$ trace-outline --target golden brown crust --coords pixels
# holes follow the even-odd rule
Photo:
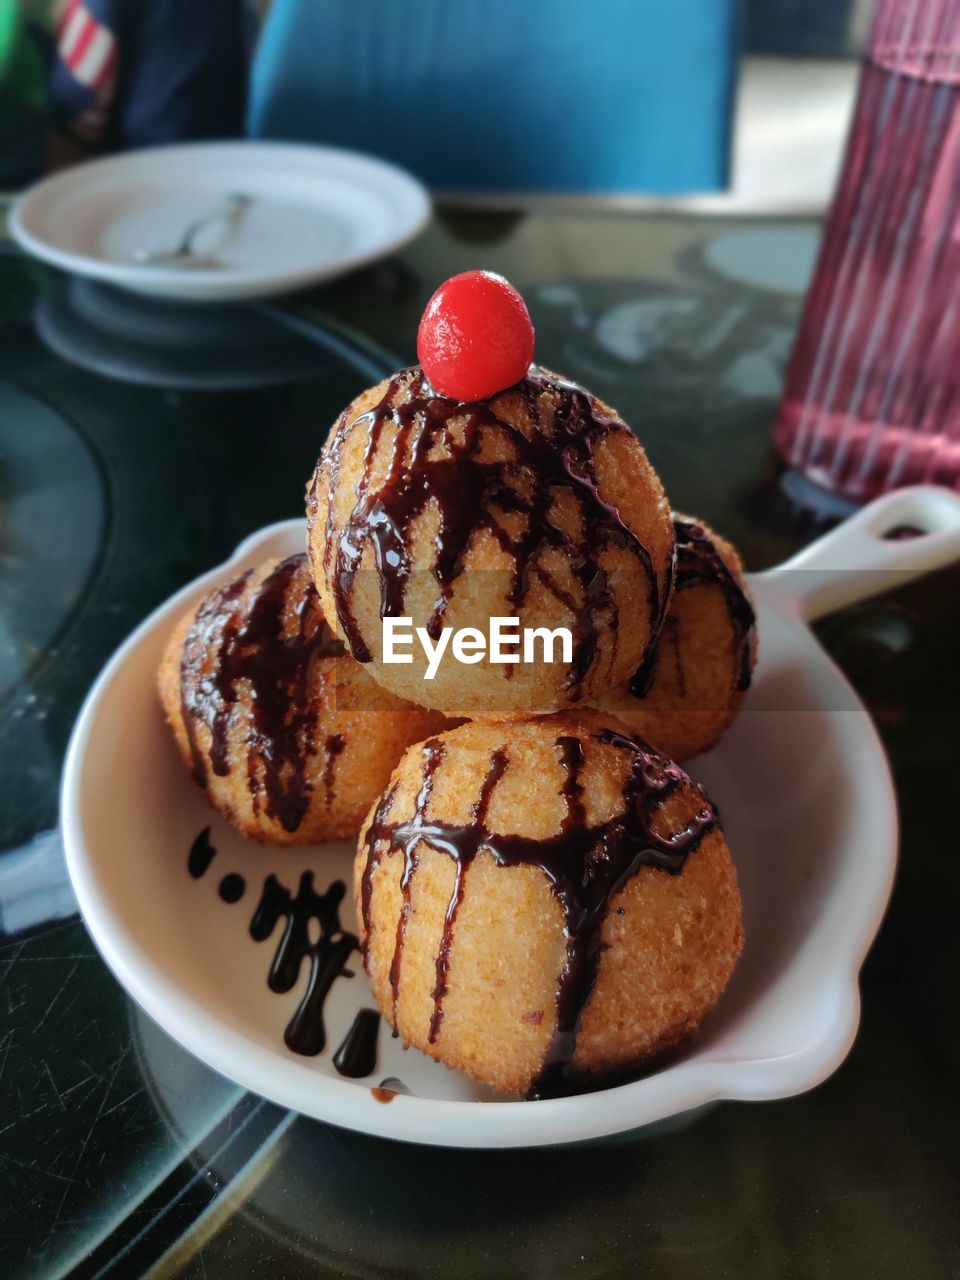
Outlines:
[[[653,678],[644,697],[636,697],[627,682],[595,699],[592,705],[621,719],[636,734],[646,739],[671,758],[683,762],[714,747],[734,722],[745,694],[739,686],[742,664],[741,650],[725,590],[718,584],[699,583],[674,592],[658,643]],[[741,559],[734,547],[702,522],[697,520],[749,601],[749,590],[743,576]],[[756,629],[748,639],[750,669],[756,662]]]
[[[303,754],[306,809],[295,830],[287,830],[263,803],[263,765],[256,763],[252,783],[248,765],[254,726],[250,682],[240,680],[229,721],[227,774],[219,775],[211,767],[212,736],[208,723],[195,717],[195,741],[205,768],[204,789],[210,801],[241,833],[270,844],[302,844],[354,837],[374,797],[380,792],[400,755],[410,744],[450,724],[434,712],[409,704],[381,689],[349,655],[315,657],[306,689],[314,750]],[[183,714],[181,665],[186,644],[200,605],[180,619],[168,641],[158,673],[158,690],[164,713],[185,766],[192,771],[194,763]],[[279,562],[269,560],[249,577],[239,601],[239,614],[247,617],[258,590]],[[290,591],[287,613],[288,630],[302,592],[310,585],[305,565]],[[209,653],[209,668],[215,670],[217,654]]]
[[[405,860],[399,851],[381,856],[371,876],[370,928],[364,939],[367,967],[377,1005],[407,1043],[503,1092],[525,1093],[537,1077],[556,1028],[558,979],[566,957],[563,910],[544,872],[534,865],[502,866],[483,850],[469,867],[452,937],[448,984],[438,1036],[430,1043],[439,946],[455,880],[455,864],[447,854],[419,841],[400,958],[396,1016],[390,978],[403,906],[400,879]],[[736,875],[721,831],[706,834],[678,876],[643,866],[611,900],[602,931],[603,950],[595,988],[584,1010],[571,1068],[583,1077],[602,1077],[653,1059],[692,1035],[716,1003],[734,967],[743,942]],[[556,835],[568,812],[562,792],[566,776],[556,739],[573,734],[584,744],[585,764],[581,779],[586,819],[592,827],[621,813],[629,761],[624,752],[599,741],[596,734],[619,725],[610,717],[586,711],[510,723],[472,722],[439,736],[444,759],[436,772],[426,816],[431,822],[470,823],[493,753],[505,747],[510,760],[491,798],[487,821],[491,832],[547,840]],[[410,820],[423,780],[423,748],[411,748],[390,778],[390,822]],[[661,804],[654,823],[665,837],[684,828],[704,802],[701,791],[689,782]],[[366,836],[375,815],[371,810],[360,837],[354,875],[359,914],[362,918],[362,881],[367,862]]]
[[[655,620],[651,611],[649,576],[631,538],[620,545],[613,541],[598,550],[599,567],[608,575],[616,607],[597,626],[597,656],[579,685],[567,664],[537,662],[506,667],[485,661],[468,667],[447,656],[433,681],[423,680],[424,663],[416,645],[411,665],[384,665],[380,611],[380,590],[372,541],[366,542],[348,603],[374,659],[368,668],[375,679],[394,693],[457,716],[504,718],[548,711],[588,699],[626,680],[638,663]],[[574,577],[570,556],[555,545],[541,548],[520,608],[507,599],[517,559],[481,522],[470,539],[442,621],[453,628],[476,627],[486,633],[490,617],[519,615],[523,627],[576,628],[575,613],[548,587],[548,578],[561,585],[568,598],[584,602],[586,587]],[[334,591],[336,549],[352,513],[362,481],[370,439],[370,413],[393,385],[387,380],[363,393],[346,409],[333,430],[308,491],[308,554],[324,613],[331,627],[338,623]],[[664,491],[638,440],[609,407],[595,401],[595,413],[610,420],[609,428],[599,431],[592,455],[598,493],[648,552],[661,596],[668,588],[674,535]],[[505,463],[517,460],[517,435],[549,438],[558,406],[570,393],[561,386],[539,392],[533,416],[528,397],[515,390],[493,398],[486,407],[504,427],[486,423],[479,455],[484,462]],[[434,574],[440,508],[433,502],[412,523],[407,544],[413,568],[406,586],[403,611],[425,626],[439,594]],[[585,512],[573,489],[553,488],[551,520],[575,541],[597,515]],[[386,420],[370,460],[369,491],[382,485],[398,432],[394,422]],[[488,506],[484,508],[514,542],[528,527],[524,514]],[[446,429],[453,448],[461,441],[463,423],[454,416]],[[542,478],[528,470],[518,484],[537,486]]]

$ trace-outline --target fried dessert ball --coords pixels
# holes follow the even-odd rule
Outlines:
[[[580,388],[533,366],[518,385],[476,404],[444,399],[434,392],[417,366],[365,392],[346,409],[330,435],[308,492],[309,557],[326,619],[382,685],[401,696],[451,714],[473,717],[524,715],[576,705],[626,681],[642,660],[665,612],[675,539],[662,486],[637,439],[615,412]],[[532,648],[535,661],[493,662],[489,651],[472,666],[447,653],[433,679],[425,681],[426,660],[420,644],[413,644],[409,665],[383,662],[382,617],[408,617],[435,639],[442,628],[475,628],[486,638],[491,617],[518,617],[521,628],[570,629],[568,655],[557,642],[547,663],[541,641]]]
[[[501,1091],[537,1096],[569,1092],[636,1069],[689,1040],[714,1007],[733,970],[742,946],[741,911],[735,871],[713,805],[689,776],[609,717],[585,710],[509,722],[471,722],[408,749],[360,833],[354,883],[366,966],[379,1009],[405,1042]]]
[[[204,789],[212,805],[244,834],[274,844],[308,843],[355,836],[366,813],[406,746],[450,724],[437,714],[405,702],[379,687],[344,651],[323,620],[304,553],[279,562],[273,559],[217,588],[179,622],[168,641],[159,672],[159,697],[179,750],[195,781]]]
[[[684,761],[715,746],[733,722],[750,682],[757,651],[755,619],[739,556],[733,546],[701,522],[675,515],[677,557],[674,589],[657,645],[627,683],[595,700],[595,706],[620,718],[632,732],[645,738],[672,759]]]

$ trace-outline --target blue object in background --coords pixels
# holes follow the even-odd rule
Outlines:
[[[254,136],[337,144],[365,150],[405,165],[435,190],[591,193],[673,193],[719,189],[727,179],[732,104],[740,30],[738,0],[477,0],[273,0],[254,62],[248,127]]]

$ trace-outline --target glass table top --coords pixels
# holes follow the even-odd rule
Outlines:
[[[444,214],[402,255],[283,305],[201,318],[70,284],[6,251],[0,253],[0,1093],[0,1274],[14,1276],[440,1276],[951,1276],[960,1244],[958,932],[954,926],[960,874],[954,830],[939,815],[956,800],[960,569],[948,570],[826,620],[818,631],[874,714],[894,766],[903,817],[902,866],[889,915],[863,974],[864,1020],[852,1055],[829,1082],[804,1097],[761,1105],[727,1104],[610,1142],[542,1151],[466,1152],[395,1145],[296,1117],[225,1082],[182,1051],[130,1002],[97,955],[74,909],[57,832],[57,787],[66,738],[86,691],[111,652],[148,611],[262,524],[302,512],[302,493],[329,424],[347,401],[392,365],[409,362],[421,307],[441,278],[472,265],[504,271],[525,293],[537,329],[537,358],[613,402],[642,438],[676,508],[704,518],[737,543],[752,570],[782,559],[846,511],[777,466],[768,435],[817,234],[812,223],[545,211],[529,216]],[[136,846],[132,831],[117,833],[117,857]]]

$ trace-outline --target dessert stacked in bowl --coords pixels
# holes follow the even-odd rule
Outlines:
[[[716,744],[737,713],[755,660],[754,620],[736,552],[703,524],[674,514],[638,439],[616,412],[581,388],[533,364],[533,329],[520,295],[500,276],[470,271],[445,283],[427,306],[419,333],[419,364],[360,394],[334,425],[307,490],[307,550],[222,584],[183,619],[171,637],[160,673],[161,700],[182,756],[213,805],[243,832],[272,845],[356,837],[355,890],[365,968],[380,1011],[405,1042],[503,1092],[539,1097],[599,1086],[655,1063],[693,1036],[720,997],[742,948],[737,878],[716,808],[679,763]]]

